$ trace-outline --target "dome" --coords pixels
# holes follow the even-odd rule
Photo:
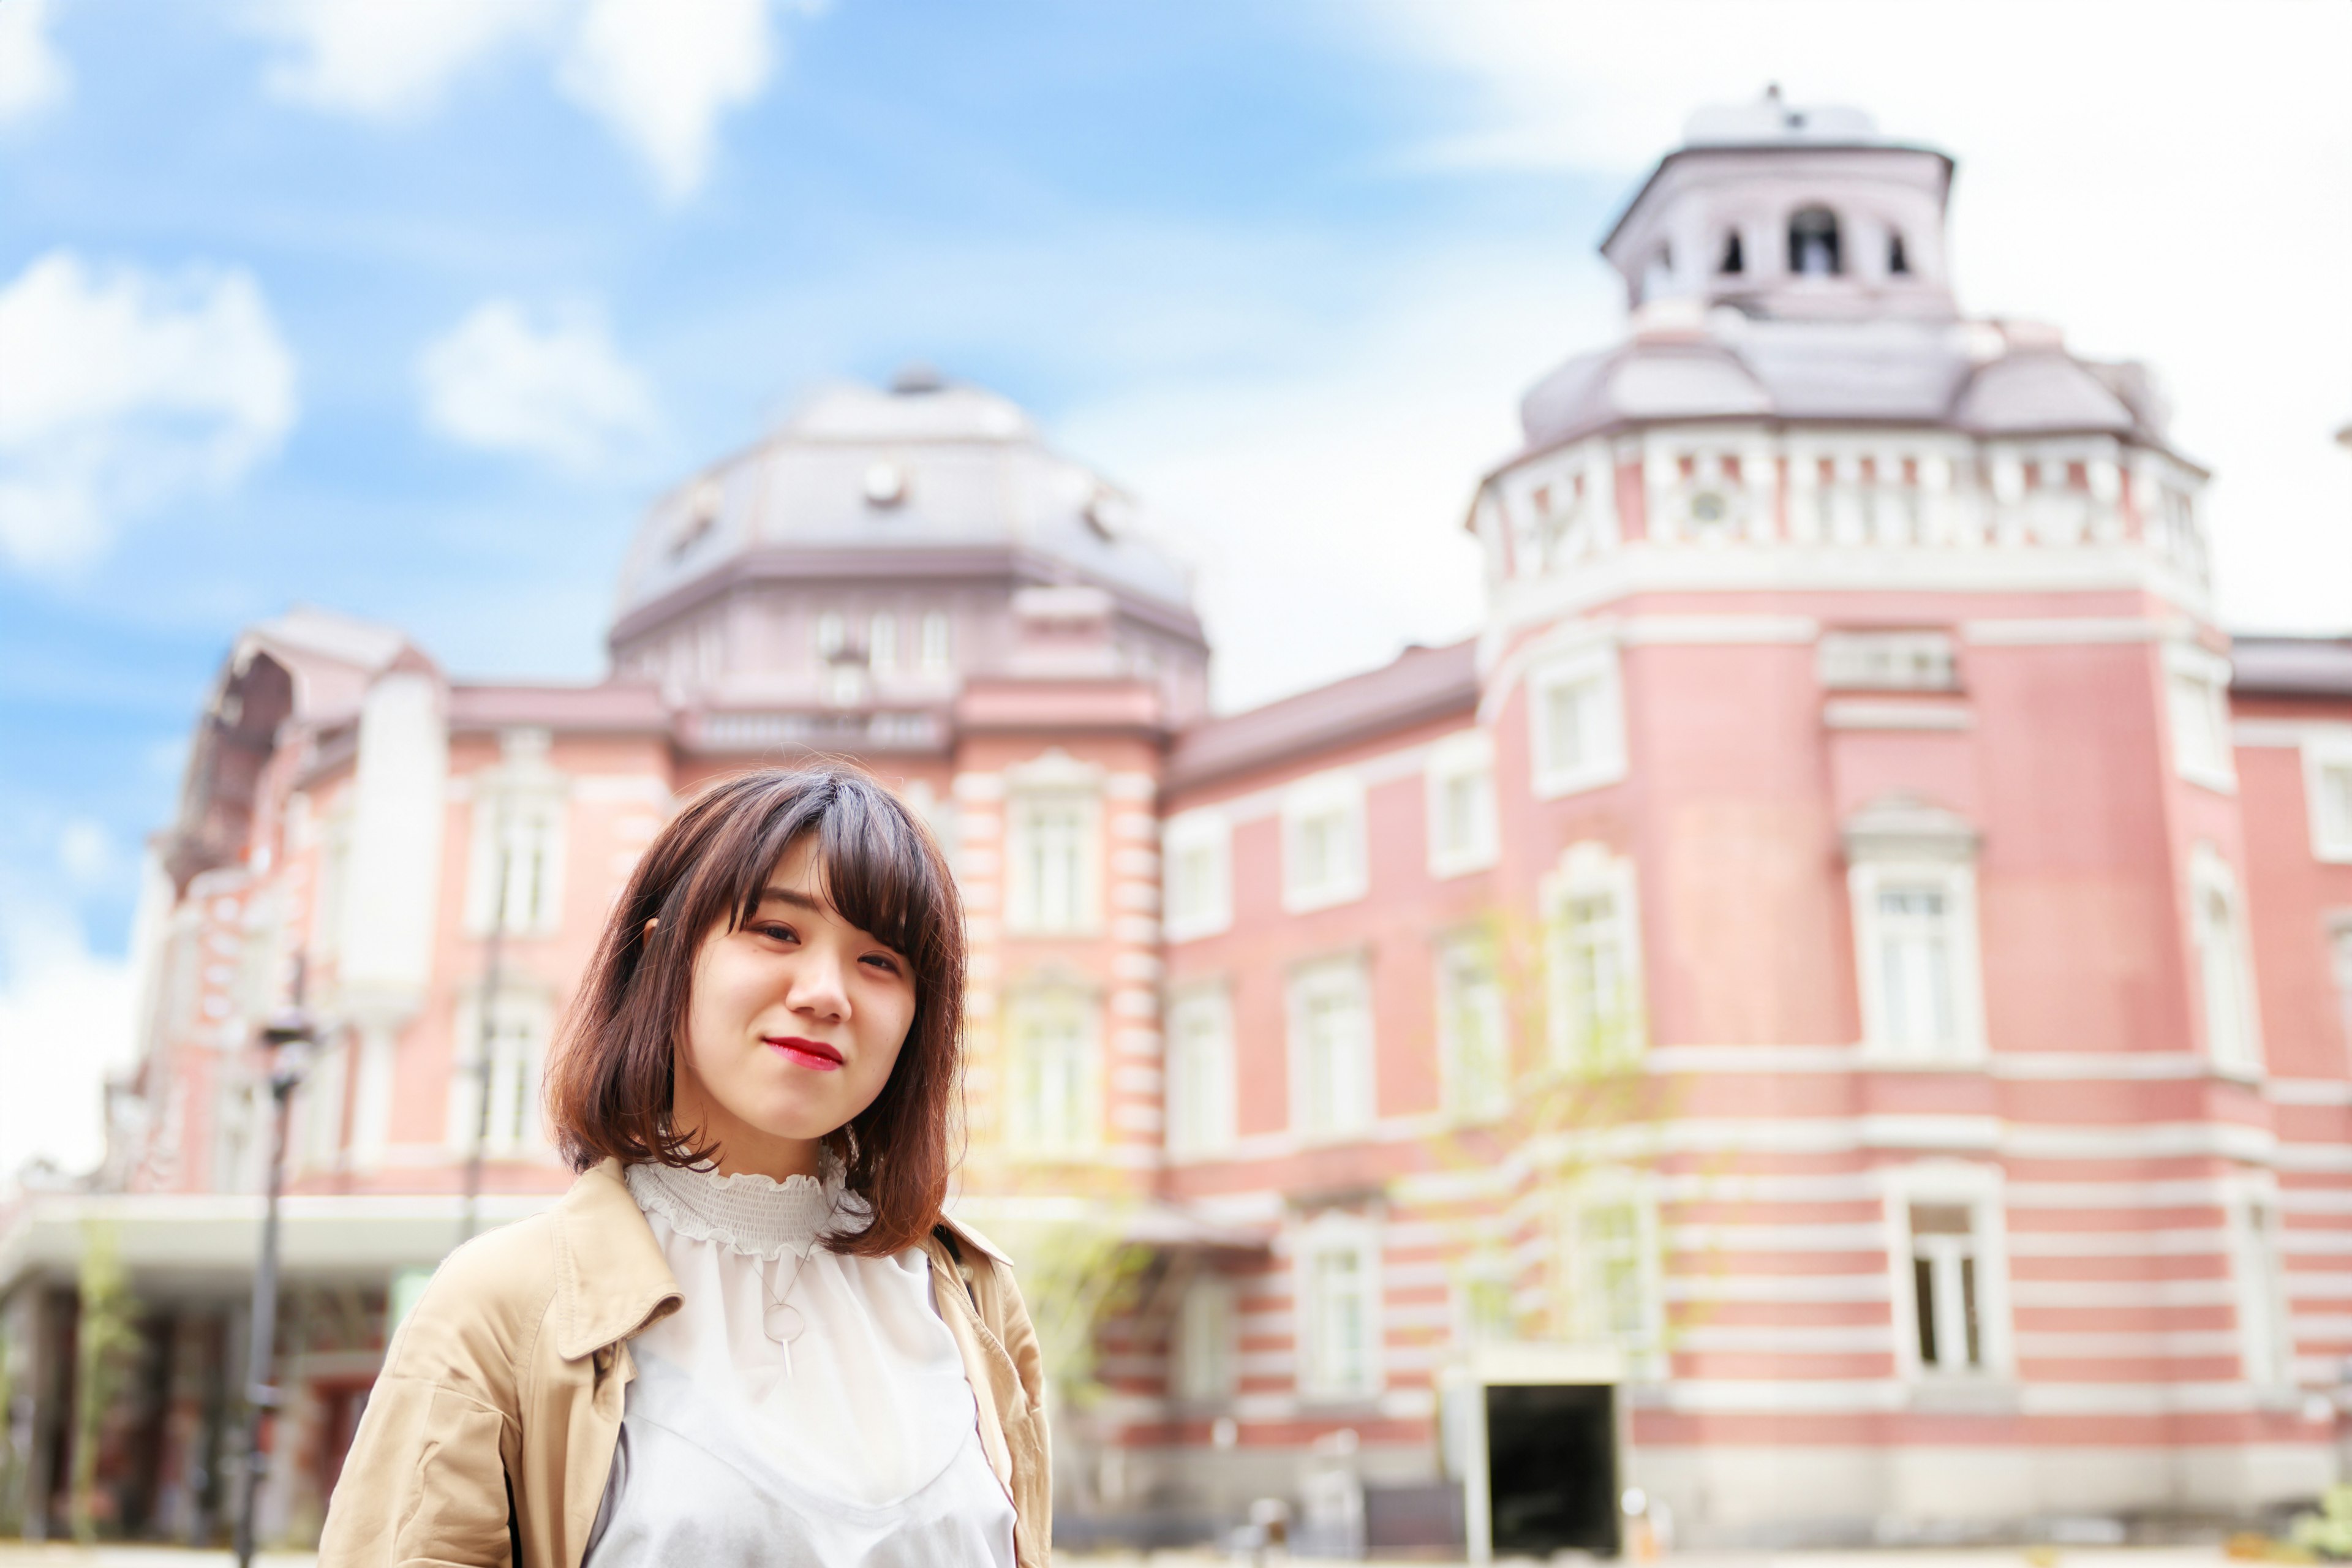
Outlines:
[[[1139,535],[1139,510],[1132,498],[1097,473],[1049,449],[1025,411],[997,393],[910,370],[887,389],[848,384],[821,389],[761,443],[692,477],[649,507],[627,552],[617,589],[616,621],[756,555],[800,551],[963,552],[992,548],[1040,558],[1076,581],[1093,582],[1190,612],[1190,584],[1182,567]]]

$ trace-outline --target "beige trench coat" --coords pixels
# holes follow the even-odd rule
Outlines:
[[[471,1568],[579,1568],[608,1477],[633,1368],[629,1338],[677,1308],[680,1291],[614,1161],[583,1173],[554,1209],[470,1241],[444,1262],[393,1340],[331,1500],[319,1561],[321,1568],[467,1565]],[[1007,1259],[973,1232],[949,1225],[961,1264],[940,1232],[926,1239],[938,1305],[960,1349],[976,1399],[983,1453],[1013,1502],[1019,1568],[1046,1568],[1050,1547],[1050,1465],[1039,1348]]]

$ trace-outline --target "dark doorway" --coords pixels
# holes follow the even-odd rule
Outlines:
[[[1614,1557],[1621,1550],[1613,1387],[1607,1384],[1489,1385],[1485,1394],[1493,1550],[1496,1555],[1514,1553],[1545,1556],[1566,1548]]]

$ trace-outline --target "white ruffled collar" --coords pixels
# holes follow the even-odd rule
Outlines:
[[[652,1163],[631,1164],[624,1171],[625,1183],[643,1213],[660,1215],[680,1236],[710,1241],[730,1251],[772,1261],[789,1250],[805,1256],[820,1237],[832,1228],[837,1214],[849,1217],[864,1206],[842,1189],[840,1164],[828,1152],[824,1163],[824,1179],[797,1173],[782,1181],[756,1173],[721,1176],[714,1171],[684,1169]]]

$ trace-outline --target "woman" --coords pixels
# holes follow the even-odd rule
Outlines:
[[[943,1220],[950,1104],[958,1088],[964,961],[961,912],[942,858],[907,808],[862,773],[831,768],[740,775],[701,795],[653,843],[617,903],[549,1069],[548,1107],[559,1143],[581,1173],[553,1210],[476,1239],[450,1255],[394,1337],[330,1505],[321,1563],[513,1563],[520,1568],[733,1568],[739,1564],[1028,1568],[1048,1562],[1048,1457],[1036,1342],[1006,1260],[975,1233]]]

